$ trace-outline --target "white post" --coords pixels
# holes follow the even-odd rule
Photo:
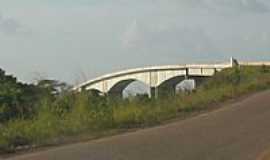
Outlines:
[[[232,69],[234,65],[233,64],[233,59],[235,58],[231,57],[230,60],[230,65]]]
[[[232,57],[231,56],[230,63],[230,64],[232,68],[236,66],[239,66],[239,64],[237,60]]]

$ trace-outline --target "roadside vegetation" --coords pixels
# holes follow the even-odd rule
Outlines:
[[[248,67],[242,66],[224,70],[218,73],[194,91],[189,93],[180,93],[174,96],[170,96],[157,99],[150,99],[146,96],[138,96],[128,99],[115,99],[111,97],[99,96],[88,92],[76,93],[70,92],[68,87],[65,83],[49,80],[43,80],[35,84],[23,84],[19,82],[12,76],[6,75],[4,71],[0,69],[0,153],[17,151],[19,148],[27,146],[28,148],[61,143],[71,137],[77,137],[81,135],[98,136],[113,130],[120,130],[134,128],[139,128],[156,125],[168,120],[192,113],[207,109],[211,105],[218,104],[227,100],[240,96],[263,90],[270,89],[270,67],[265,66],[253,67]]]

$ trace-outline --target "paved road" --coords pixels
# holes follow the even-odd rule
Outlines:
[[[94,141],[66,146],[31,154],[10,158],[13,160],[256,160],[261,154],[270,149],[270,91],[266,91],[249,97],[234,104],[225,107],[215,111],[192,118],[163,126],[144,130]]]

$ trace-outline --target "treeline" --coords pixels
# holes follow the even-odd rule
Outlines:
[[[70,88],[66,83],[61,83],[57,81],[53,80],[41,80],[36,83],[38,84],[29,84],[18,82],[17,78],[11,75],[7,75],[5,71],[0,68],[0,124],[10,120],[20,118],[22,119],[27,118],[32,118],[39,108],[40,103],[44,98],[53,100],[59,95]]]

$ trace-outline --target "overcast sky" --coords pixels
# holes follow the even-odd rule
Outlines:
[[[14,74],[24,81],[31,81],[40,75],[49,78],[58,79],[72,83],[113,71],[136,67],[164,64],[180,64],[194,62],[205,62],[224,61],[233,56],[242,60],[270,60],[270,0],[264,0],[23,0],[0,0],[0,67],[10,73]]]

